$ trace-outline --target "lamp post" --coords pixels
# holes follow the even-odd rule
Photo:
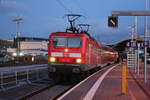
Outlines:
[[[17,17],[11,21],[16,22],[16,36],[17,48],[17,52],[16,50],[17,55],[16,55],[18,58],[20,51],[20,42],[18,37],[20,36],[20,22],[24,19],[22,18],[18,16],[19,17]]]
[[[144,82],[147,83],[147,47],[145,45],[144,52],[145,50],[144,55],[145,58],[144,63]],[[145,16],[145,35],[144,33],[145,37],[145,41],[147,41],[147,35],[148,37],[147,30],[147,16]],[[149,1],[145,0],[145,11],[149,10],[148,9],[148,2]]]

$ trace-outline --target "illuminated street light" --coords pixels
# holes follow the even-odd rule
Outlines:
[[[16,22],[16,35],[17,49],[17,57],[20,51],[20,45],[19,38],[18,38],[20,35],[20,26],[19,28],[20,24],[20,22],[24,19],[22,18],[18,16],[19,17],[17,17],[11,21]]]
[[[18,16],[19,17],[17,17],[11,21],[16,22],[17,26],[16,31],[17,32],[16,37],[19,37],[20,36],[19,32],[20,34],[20,27],[19,29],[20,23],[23,19],[24,18],[22,18]]]

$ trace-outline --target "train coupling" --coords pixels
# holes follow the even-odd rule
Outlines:
[[[54,67],[49,67],[48,70],[49,68],[49,72],[56,72],[56,68]]]
[[[73,68],[72,71],[74,73],[80,73],[80,69],[78,68]]]

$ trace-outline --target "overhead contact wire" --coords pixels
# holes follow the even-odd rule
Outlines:
[[[64,3],[63,4],[61,0],[56,0],[62,7],[70,13],[72,13],[72,11],[65,6]]]

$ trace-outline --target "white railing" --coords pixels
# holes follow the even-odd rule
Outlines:
[[[29,67],[30,66],[22,67],[22,68],[20,67],[16,68],[18,67],[11,68],[13,67],[9,68],[4,69],[6,70],[3,69],[3,72],[1,69],[0,74],[0,88],[1,88],[0,90],[4,90],[9,89],[14,87],[19,86],[22,84],[31,84],[36,81],[40,80],[47,77],[48,73],[48,68],[46,64],[42,65],[33,65]]]

